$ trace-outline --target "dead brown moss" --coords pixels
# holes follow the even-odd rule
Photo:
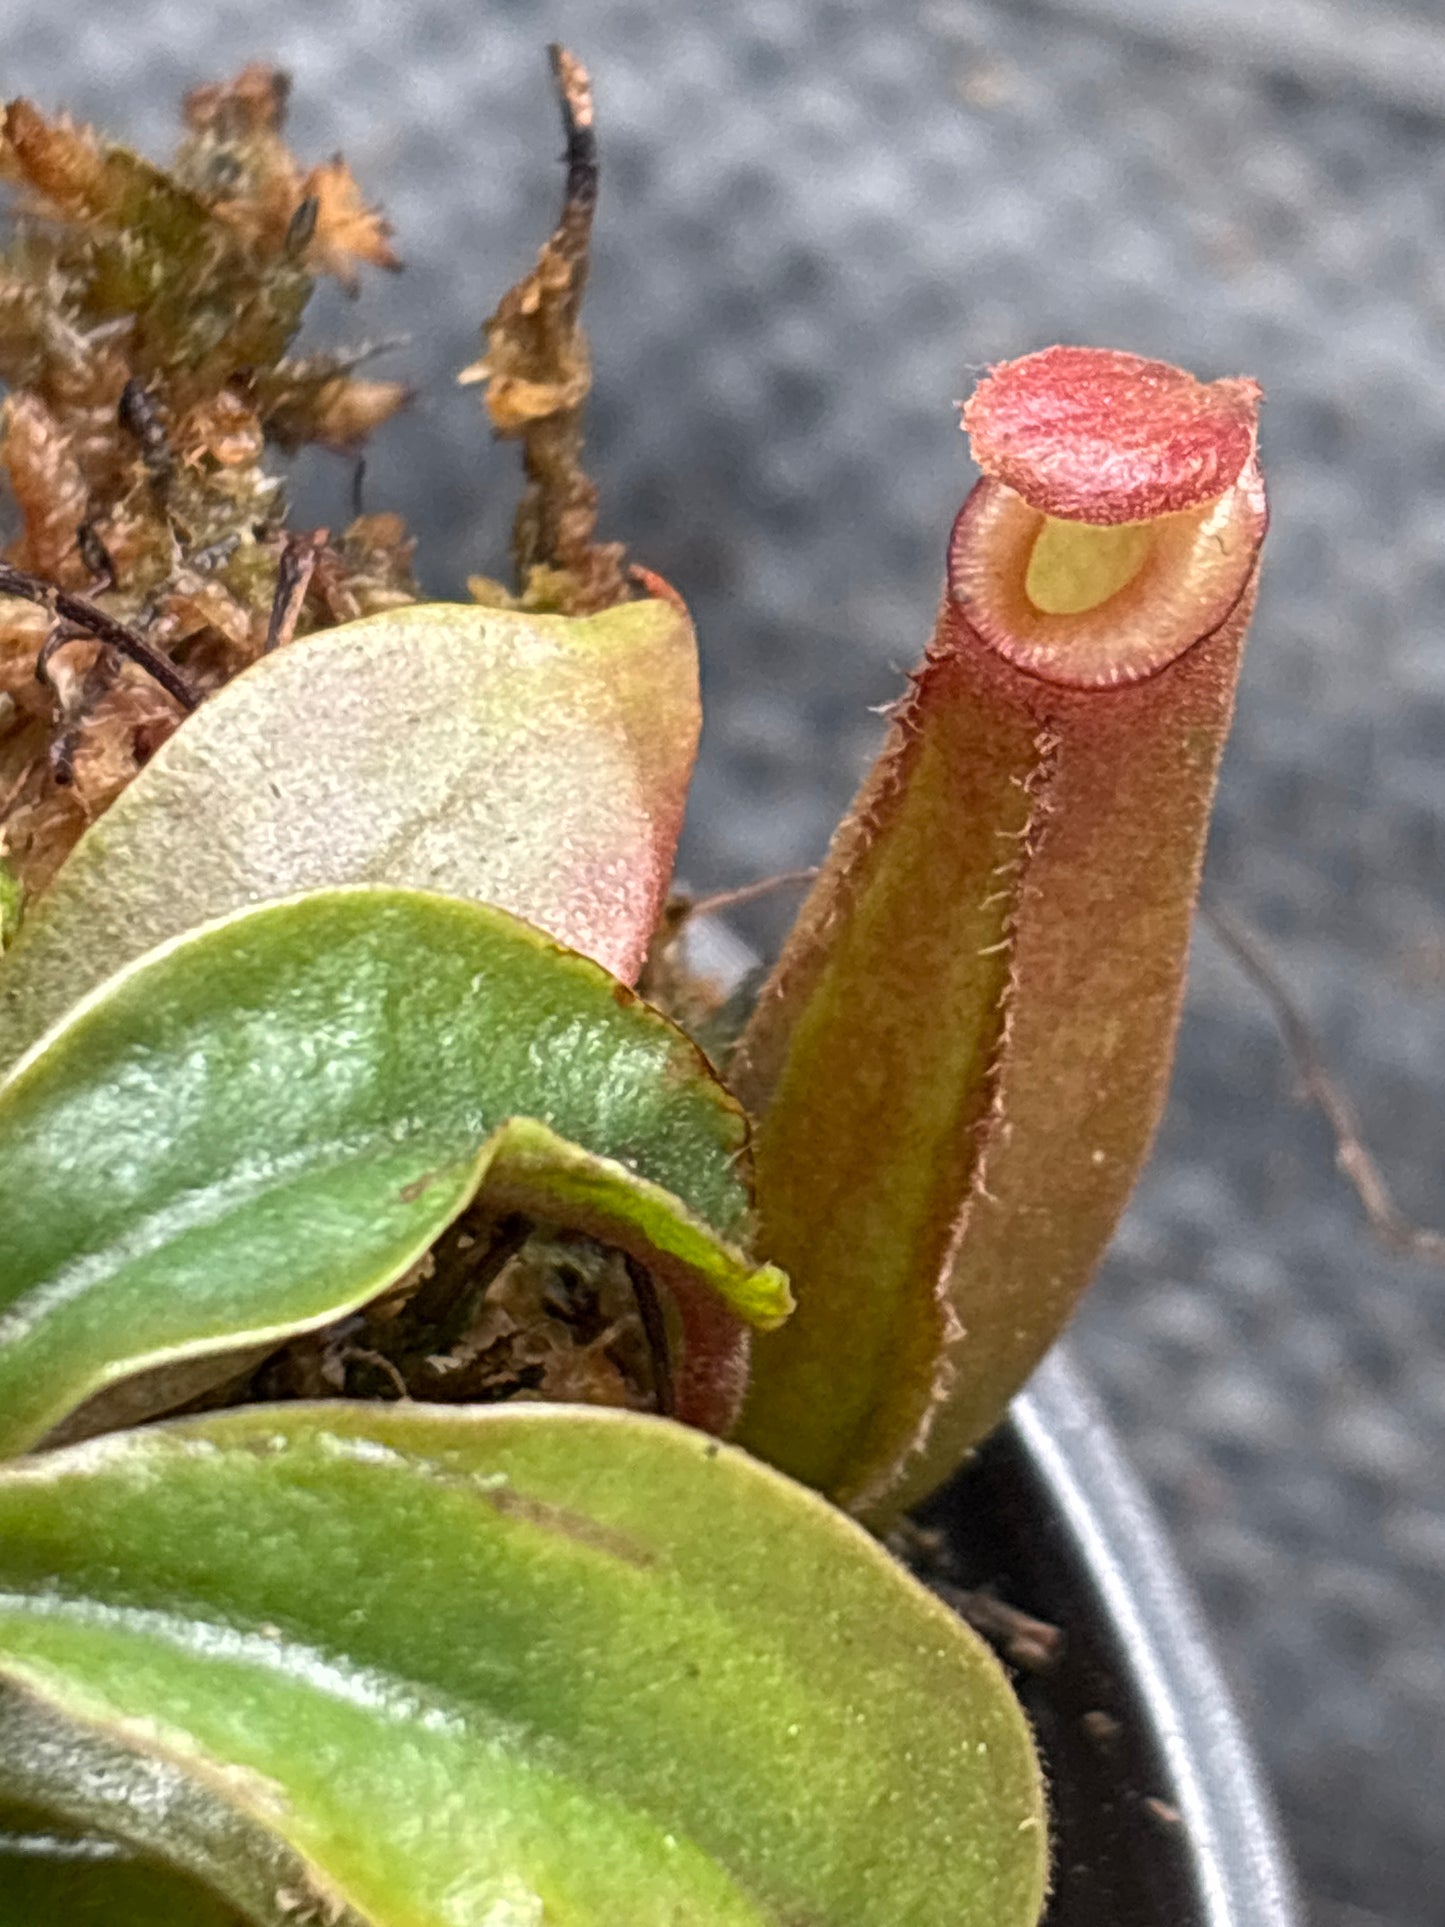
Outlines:
[[[407,1280],[366,1311],[293,1341],[274,1354],[251,1379],[245,1396],[260,1400],[339,1397],[408,1398],[445,1403],[493,1403],[517,1397],[648,1410],[659,1406],[658,1364],[639,1313],[638,1294],[624,1258],[587,1238],[516,1223],[498,1226],[473,1211],[452,1228]]]
[[[0,461],[19,525],[4,558],[52,585],[80,592],[174,660],[201,695],[221,686],[277,638],[271,612],[289,550],[285,491],[267,453],[315,444],[354,451],[408,400],[403,384],[355,376],[356,355],[292,357],[288,353],[318,275],[329,274],[354,289],[360,267],[397,268],[388,228],[339,157],[305,170],[282,139],[288,83],[275,69],[253,64],[232,80],[196,89],[184,102],[184,137],[168,170],[22,99],[3,110],[0,175],[14,190],[13,234],[0,259]],[[181,718],[179,708],[144,672],[79,634],[65,643],[46,609],[0,597],[0,851],[30,896],[43,889],[83,829],[99,816]],[[410,540],[395,516],[362,516],[340,535],[306,531],[317,552],[282,639],[415,599]],[[35,673],[47,638],[53,650],[43,681]]]
[[[24,100],[3,111],[0,176],[16,192],[13,234],[0,259],[0,464],[18,525],[2,559],[33,577],[31,600],[0,596],[0,948],[15,922],[17,894],[43,891],[69,850],[180,722],[184,710],[146,671],[32,598],[46,586],[76,594],[182,670],[185,688],[204,698],[269,649],[303,634],[416,600],[410,533],[395,513],[358,514],[341,533],[291,528],[275,457],[313,444],[353,453],[409,399],[404,385],[356,373],[372,351],[297,356],[289,352],[317,276],[330,275],[353,291],[361,268],[396,269],[389,228],[338,157],[304,170],[282,138],[289,84],[274,68],[256,64],[186,96],[183,140],[166,170]],[[494,1224],[472,1211],[382,1303],[257,1361],[164,1374],[77,1416],[75,1437],[159,1413],[267,1398],[354,1396],[484,1403],[519,1396],[646,1409],[671,1408],[666,1338],[652,1285],[618,1253],[545,1227]],[[517,592],[478,577],[479,597],[514,607],[588,614],[633,593],[621,544],[596,542],[597,491],[580,463],[591,367],[580,319],[598,181],[589,83],[579,62],[552,50],[568,141],[566,197],[557,230],[484,327],[485,357],[475,368],[496,433],[521,441],[526,481],[513,533]],[[653,971],[690,1011],[681,962],[659,958]]]

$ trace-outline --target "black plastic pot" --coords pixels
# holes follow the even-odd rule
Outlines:
[[[995,1591],[1009,1603],[1062,1629],[1063,1645],[1056,1665],[1017,1679],[1050,1773],[1056,1884],[1045,1927],[1300,1927],[1301,1918],[1277,1824],[1199,1614],[1147,1500],[1082,1377],[1058,1351],[1035,1375],[1007,1425],[925,1509],[922,1521],[945,1532],[951,1564],[965,1584]]]

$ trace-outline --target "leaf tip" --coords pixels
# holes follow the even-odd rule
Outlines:
[[[758,1268],[747,1282],[746,1317],[755,1330],[766,1333],[779,1329],[796,1309],[796,1303],[787,1274],[779,1266],[767,1264]]]

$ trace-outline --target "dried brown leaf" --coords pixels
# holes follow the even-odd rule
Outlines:
[[[288,452],[313,443],[350,453],[412,400],[412,391],[402,382],[366,380],[351,375],[341,357],[320,356],[283,361],[253,383],[268,439]]]
[[[177,426],[174,437],[179,460],[194,470],[209,466],[221,470],[256,466],[264,452],[264,435],[257,411],[232,388],[227,387],[195,404]]]
[[[47,212],[72,221],[110,213],[113,197],[104,156],[92,129],[76,125],[67,115],[48,122],[31,101],[19,97],[5,108],[3,135],[9,176],[27,186]]]
[[[391,246],[392,228],[378,210],[368,206],[345,160],[340,154],[312,169],[301,185],[301,200],[316,200],[315,227],[306,250],[307,264],[317,271],[330,274],[352,293],[358,285],[357,264],[365,264],[395,272],[403,265]]]
[[[260,640],[256,630],[260,617],[217,581],[187,577],[167,598],[164,614],[164,625],[169,638],[182,641],[213,628],[242,654],[242,662],[251,660],[257,652]]]
[[[230,81],[207,83],[192,90],[183,98],[182,115],[186,127],[196,133],[207,133],[226,141],[266,133],[279,133],[285,119],[291,84],[287,74],[265,62],[252,62]]]
[[[74,760],[73,790],[88,818],[99,816],[181,721],[173,705],[142,672],[126,664],[91,715],[88,726],[80,740]]]
[[[27,713],[39,713],[45,702],[35,678],[36,657],[51,625],[49,615],[35,605],[0,596],[0,693],[8,696]],[[0,738],[7,732],[0,726]],[[0,783],[0,799],[5,793]]]
[[[23,517],[23,532],[8,554],[18,565],[62,583],[81,583],[87,574],[77,555],[77,530],[87,516],[88,490],[68,436],[46,404],[35,394],[21,393],[8,398],[0,422],[0,456]]]
[[[292,222],[302,198],[301,170],[281,137],[291,87],[287,75],[265,63],[252,63],[231,79],[194,89],[183,101],[183,117],[190,135],[177,154],[177,176],[199,194],[220,218],[262,256],[273,259],[284,254]]]

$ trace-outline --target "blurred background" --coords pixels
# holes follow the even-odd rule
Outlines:
[[[460,593],[469,568],[502,569],[518,458],[485,438],[475,393],[454,387],[483,315],[532,257],[556,212],[559,140],[543,44],[566,38],[594,73],[605,175],[589,310],[598,380],[591,434],[605,522],[693,603],[705,652],[708,728],[683,868],[696,887],[721,888],[815,861],[880,737],[879,717],[930,628],[948,524],[971,479],[952,406],[987,362],[1060,340],[1109,344],[1264,383],[1274,529],[1210,858],[1212,891],[1272,947],[1411,1216],[1445,1222],[1445,611],[1445,16],[1430,0],[945,0],[899,8],[876,0],[481,0],[203,6],[172,0],[18,8],[0,13],[4,84],[164,154],[184,89],[264,56],[294,74],[293,145],[308,162],[341,147],[394,222],[406,275],[316,302],[314,338],[414,336],[377,368],[415,381],[419,404],[375,445],[368,506],[401,508],[422,535],[421,572],[434,593]],[[1206,931],[1199,936],[1174,1096],[1157,1154],[1074,1339],[1171,1525],[1266,1760],[1321,1927],[1438,1927],[1445,1876],[1445,1279],[1374,1242],[1259,995]],[[303,501],[318,520],[345,518],[350,469],[318,454],[303,469]],[[789,911],[781,899],[740,919],[757,943],[774,941]]]

